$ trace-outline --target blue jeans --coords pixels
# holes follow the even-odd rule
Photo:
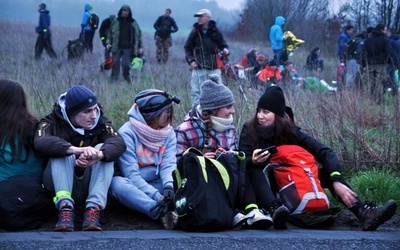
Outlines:
[[[131,57],[130,49],[120,49],[117,53],[113,53],[114,62],[112,67],[111,78],[113,82],[116,82],[119,78],[120,71],[121,65],[122,63],[122,74],[124,79],[129,83],[131,82],[130,76],[131,62],[132,58]]]
[[[90,167],[86,168],[82,176],[77,176],[75,173],[75,163],[76,155],[70,155],[70,156],[58,158],[50,158],[43,175],[43,181],[47,189],[56,193],[60,191],[66,191],[70,193],[72,197],[64,196],[60,197],[56,200],[55,205],[58,210],[63,200],[69,200],[71,204],[74,204],[74,200],[86,203],[86,208],[91,207],[98,207],[103,210],[106,207],[108,190],[111,182],[114,171],[113,162],[106,162],[100,161]],[[101,144],[95,147],[100,148]]]
[[[132,183],[128,178],[120,176],[115,176],[112,180],[110,188],[110,192],[111,196],[127,207],[135,211],[145,214],[154,220],[158,219],[161,215],[161,211],[158,206],[154,210],[150,210],[160,201],[163,190],[163,185],[160,179],[156,179],[146,184],[152,186],[158,190],[157,194],[151,193],[152,194],[143,192],[140,188]]]
[[[280,61],[283,55],[283,49],[279,49],[277,50],[273,50],[274,55],[274,59],[275,61],[278,66],[281,64]]]

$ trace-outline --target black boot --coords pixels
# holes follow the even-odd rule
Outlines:
[[[385,205],[377,206],[372,202],[366,201],[364,206],[359,209],[358,217],[361,223],[361,227],[363,231],[373,231],[381,225],[388,220],[392,218],[396,211],[397,207],[397,203],[393,200],[389,200]]]
[[[275,229],[287,229],[286,223],[287,223],[289,219],[290,213],[289,209],[285,206],[284,206],[280,200],[276,200],[271,206],[270,210],[270,214],[272,215],[273,224]]]

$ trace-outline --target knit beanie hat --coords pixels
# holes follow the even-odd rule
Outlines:
[[[152,120],[159,116],[163,111],[169,109],[172,105],[173,101],[168,94],[160,90],[156,89],[149,89],[141,91],[137,94],[135,98],[135,102],[138,106],[140,112],[145,120]]]
[[[93,92],[89,89],[83,86],[79,85],[73,87],[69,90],[67,92],[65,98],[65,107],[66,111],[69,116],[73,116],[77,114],[85,109],[94,105],[98,103],[97,98]]]
[[[263,109],[268,110],[281,117],[285,117],[285,109],[286,107],[285,100],[283,92],[281,88],[277,86],[270,86],[272,87],[268,87],[264,93],[260,98],[257,105],[257,109]]]
[[[210,74],[209,76],[210,80],[207,80],[201,84],[201,92],[199,101],[202,110],[214,110],[223,107],[229,106],[235,103],[233,95],[230,89],[225,86],[222,82],[220,76],[217,74]]]

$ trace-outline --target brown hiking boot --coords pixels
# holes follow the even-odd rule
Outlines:
[[[361,227],[363,231],[373,231],[381,225],[388,220],[392,218],[396,211],[397,207],[397,203],[393,200],[389,200],[385,205],[377,206],[372,202],[366,201],[364,206],[360,208],[359,219],[361,223]]]

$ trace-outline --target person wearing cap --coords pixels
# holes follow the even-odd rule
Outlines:
[[[94,13],[92,4],[87,2],[84,6],[84,12],[81,23],[82,30],[83,34],[83,38],[85,51],[92,53],[93,49],[93,41],[94,35],[96,30],[91,27],[89,23],[92,13]]]
[[[235,111],[234,105],[235,101],[232,92],[223,84],[219,75],[215,74],[211,74],[208,80],[204,81],[201,86],[201,90],[200,103],[187,114],[183,122],[175,128],[177,140],[176,155],[178,159],[182,157],[183,153],[192,146],[202,152],[205,157],[216,159],[221,154],[227,151],[238,151],[238,141],[236,133],[236,129],[233,123],[233,115]],[[249,228],[255,228],[266,229],[272,225],[272,219],[261,211],[256,204],[255,197],[252,186],[248,187],[246,185],[243,204],[239,204],[240,210],[244,211],[246,215],[242,214],[241,212],[237,212],[232,222],[232,227],[244,225]]]
[[[96,95],[89,88],[79,85],[71,88],[65,93],[61,94],[53,107],[53,111],[41,120],[35,133],[34,144],[37,151],[48,159],[48,163],[44,173],[44,182],[47,188],[55,191],[54,204],[59,213],[59,218],[54,231],[74,231],[75,203],[84,205],[85,210],[82,228],[88,231],[101,231],[100,218],[100,211],[105,209],[107,201],[107,194],[114,171],[114,163],[122,154],[126,148],[124,141],[109,119],[104,116],[104,112],[98,103]]]
[[[189,64],[192,72],[191,76],[190,91],[191,102],[193,107],[199,104],[200,88],[201,83],[208,79],[208,74],[216,74],[221,75],[221,71],[218,67],[217,62],[217,56],[221,57],[225,57],[229,55],[229,48],[222,34],[218,28],[215,21],[211,19],[211,12],[207,9],[200,9],[194,16],[199,20],[194,25],[184,46],[185,54],[187,63]]]
[[[167,63],[169,54],[169,49],[172,45],[171,33],[174,33],[178,31],[178,27],[175,21],[171,16],[171,8],[166,8],[164,15],[159,16],[153,26],[156,31],[154,38],[156,42],[156,57],[158,63]]]
[[[36,28],[36,32],[38,35],[35,45],[35,51],[34,58],[37,60],[41,58],[41,55],[43,51],[44,48],[48,54],[50,58],[57,58],[57,56],[52,46],[51,38],[50,25],[50,19],[49,10],[46,9],[46,4],[42,3],[38,6],[38,12],[40,13],[38,26]]]
[[[110,188],[110,193],[114,198],[127,207],[133,210],[144,214],[154,220],[160,219],[165,229],[172,229],[176,226],[178,217],[173,207],[174,192],[172,172],[176,169],[176,158],[175,154],[176,146],[176,140],[174,131],[171,125],[173,114],[173,102],[178,103],[181,101],[176,97],[170,95],[163,91],[155,89],[148,89],[140,92],[136,95],[134,104],[128,112],[128,120],[119,130],[127,146],[127,149],[118,160],[119,171],[113,179]]]
[[[114,59],[111,75],[111,82],[118,82],[121,67],[122,64],[122,77],[129,83],[131,83],[130,72],[132,59],[136,57],[141,57],[143,54],[142,32],[136,20],[132,16],[132,12],[130,6],[124,3],[120,9],[116,18],[111,23],[106,40],[106,48],[107,50],[111,49],[111,52]]]
[[[278,86],[270,86],[260,98],[257,104],[257,108],[253,118],[244,124],[241,133],[239,143],[239,149],[245,152],[246,156],[246,169],[256,194],[260,207],[270,211],[275,229],[287,229],[286,224],[289,218],[290,212],[275,195],[263,173],[263,169],[269,162],[271,155],[270,153],[260,153],[262,148],[275,145],[278,146],[288,144],[301,146],[315,157],[315,158],[321,165],[318,175],[323,188],[328,188],[334,197],[351,211],[360,221],[362,230],[369,231],[374,230],[386,221],[390,219],[396,211],[397,203],[393,200],[389,200],[384,206],[377,206],[370,202],[362,202],[356,193],[345,180],[341,174],[343,167],[336,155],[330,148],[304,132],[295,125],[292,109],[286,106],[283,90]]]

